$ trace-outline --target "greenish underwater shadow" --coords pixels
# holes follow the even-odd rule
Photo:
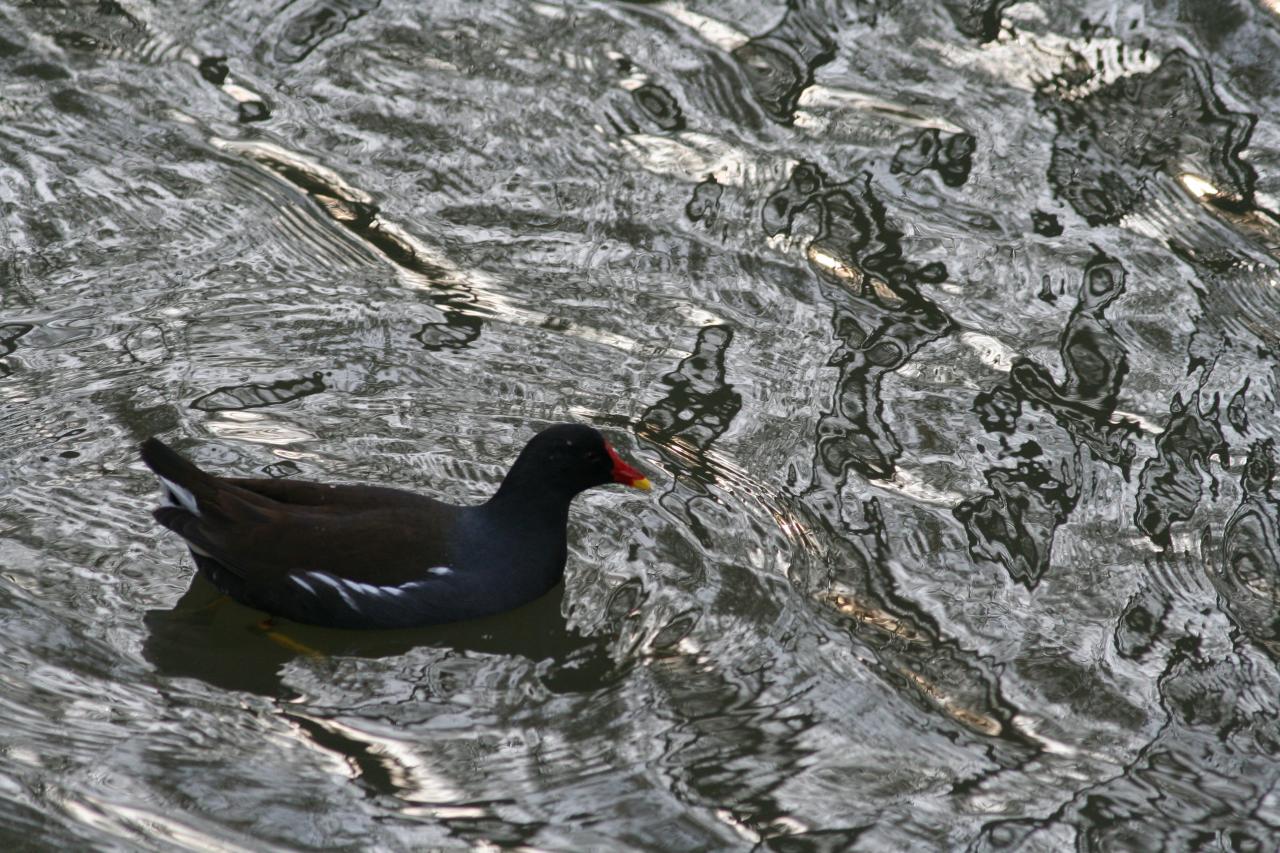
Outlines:
[[[334,629],[301,624],[277,618],[266,621],[266,614],[225,597],[197,572],[190,587],[172,608],[151,610],[143,616],[148,633],[143,650],[144,658],[165,676],[194,678],[219,688],[249,692],[275,699],[293,699],[299,695],[282,681],[283,666],[298,657],[340,657],[381,658],[395,656],[423,646],[483,654],[517,656],[550,665],[539,668],[544,685],[554,693],[593,691],[614,681],[620,672],[610,653],[609,636],[587,636],[569,627],[561,610],[564,593],[563,582],[542,598],[514,610],[486,618],[415,629],[371,630]]]

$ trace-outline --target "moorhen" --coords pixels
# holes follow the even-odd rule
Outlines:
[[[248,606],[299,622],[341,628],[409,628],[473,618],[510,610],[544,595],[562,579],[567,555],[566,530],[570,501],[587,488],[614,482],[648,490],[651,485],[642,474],[623,461],[598,431],[585,425],[558,424],[541,431],[528,442],[490,500],[476,506],[457,506],[401,490],[377,486],[321,484],[281,479],[220,478],[203,471],[154,437],[141,444],[142,459],[159,478],[168,504],[153,511],[157,522],[185,539],[200,569],[217,589]]]

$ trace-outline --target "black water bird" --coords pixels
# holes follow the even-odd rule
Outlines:
[[[568,507],[578,492],[612,482],[649,490],[649,480],[621,459],[598,431],[584,425],[558,424],[541,431],[526,444],[494,495],[484,504],[460,507],[399,489],[360,485],[331,485],[282,479],[223,478],[204,472],[154,437],[141,444],[142,459],[160,480],[167,503],[153,511],[157,522],[185,539],[200,571],[222,592],[248,606],[298,622],[341,628],[406,628],[470,619],[507,611],[543,596],[562,579],[566,562]]]

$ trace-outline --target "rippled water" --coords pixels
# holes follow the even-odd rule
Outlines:
[[[1280,840],[1280,519],[1272,439],[1280,422],[1280,6],[1273,0],[1106,2],[479,3],[348,0],[198,4],[99,1],[0,5],[0,704],[0,831],[5,847],[414,849],[488,844],[552,849],[995,850],[1275,850]],[[577,503],[565,589],[515,614],[477,624],[385,635],[259,626],[260,614],[214,601],[179,544],[149,520],[156,489],[136,457],[136,441],[157,433],[222,472],[387,483],[466,501],[485,495],[536,427],[568,418],[597,424],[653,478],[651,496],[600,489]]]

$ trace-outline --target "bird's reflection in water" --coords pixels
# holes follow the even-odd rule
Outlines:
[[[615,667],[606,638],[585,636],[570,628],[561,611],[564,589],[563,582],[542,598],[520,608],[493,617],[415,629],[357,631],[309,626],[278,619],[267,621],[265,614],[228,599],[197,573],[190,588],[171,609],[148,611],[144,620],[149,632],[143,650],[147,660],[166,676],[195,678],[217,687],[287,700],[299,696],[280,677],[285,665],[296,658],[340,656],[374,658],[401,655],[416,647],[427,646],[485,654],[520,656],[535,662],[550,661],[552,665],[540,668],[546,688],[560,694],[594,689],[611,680]]]

